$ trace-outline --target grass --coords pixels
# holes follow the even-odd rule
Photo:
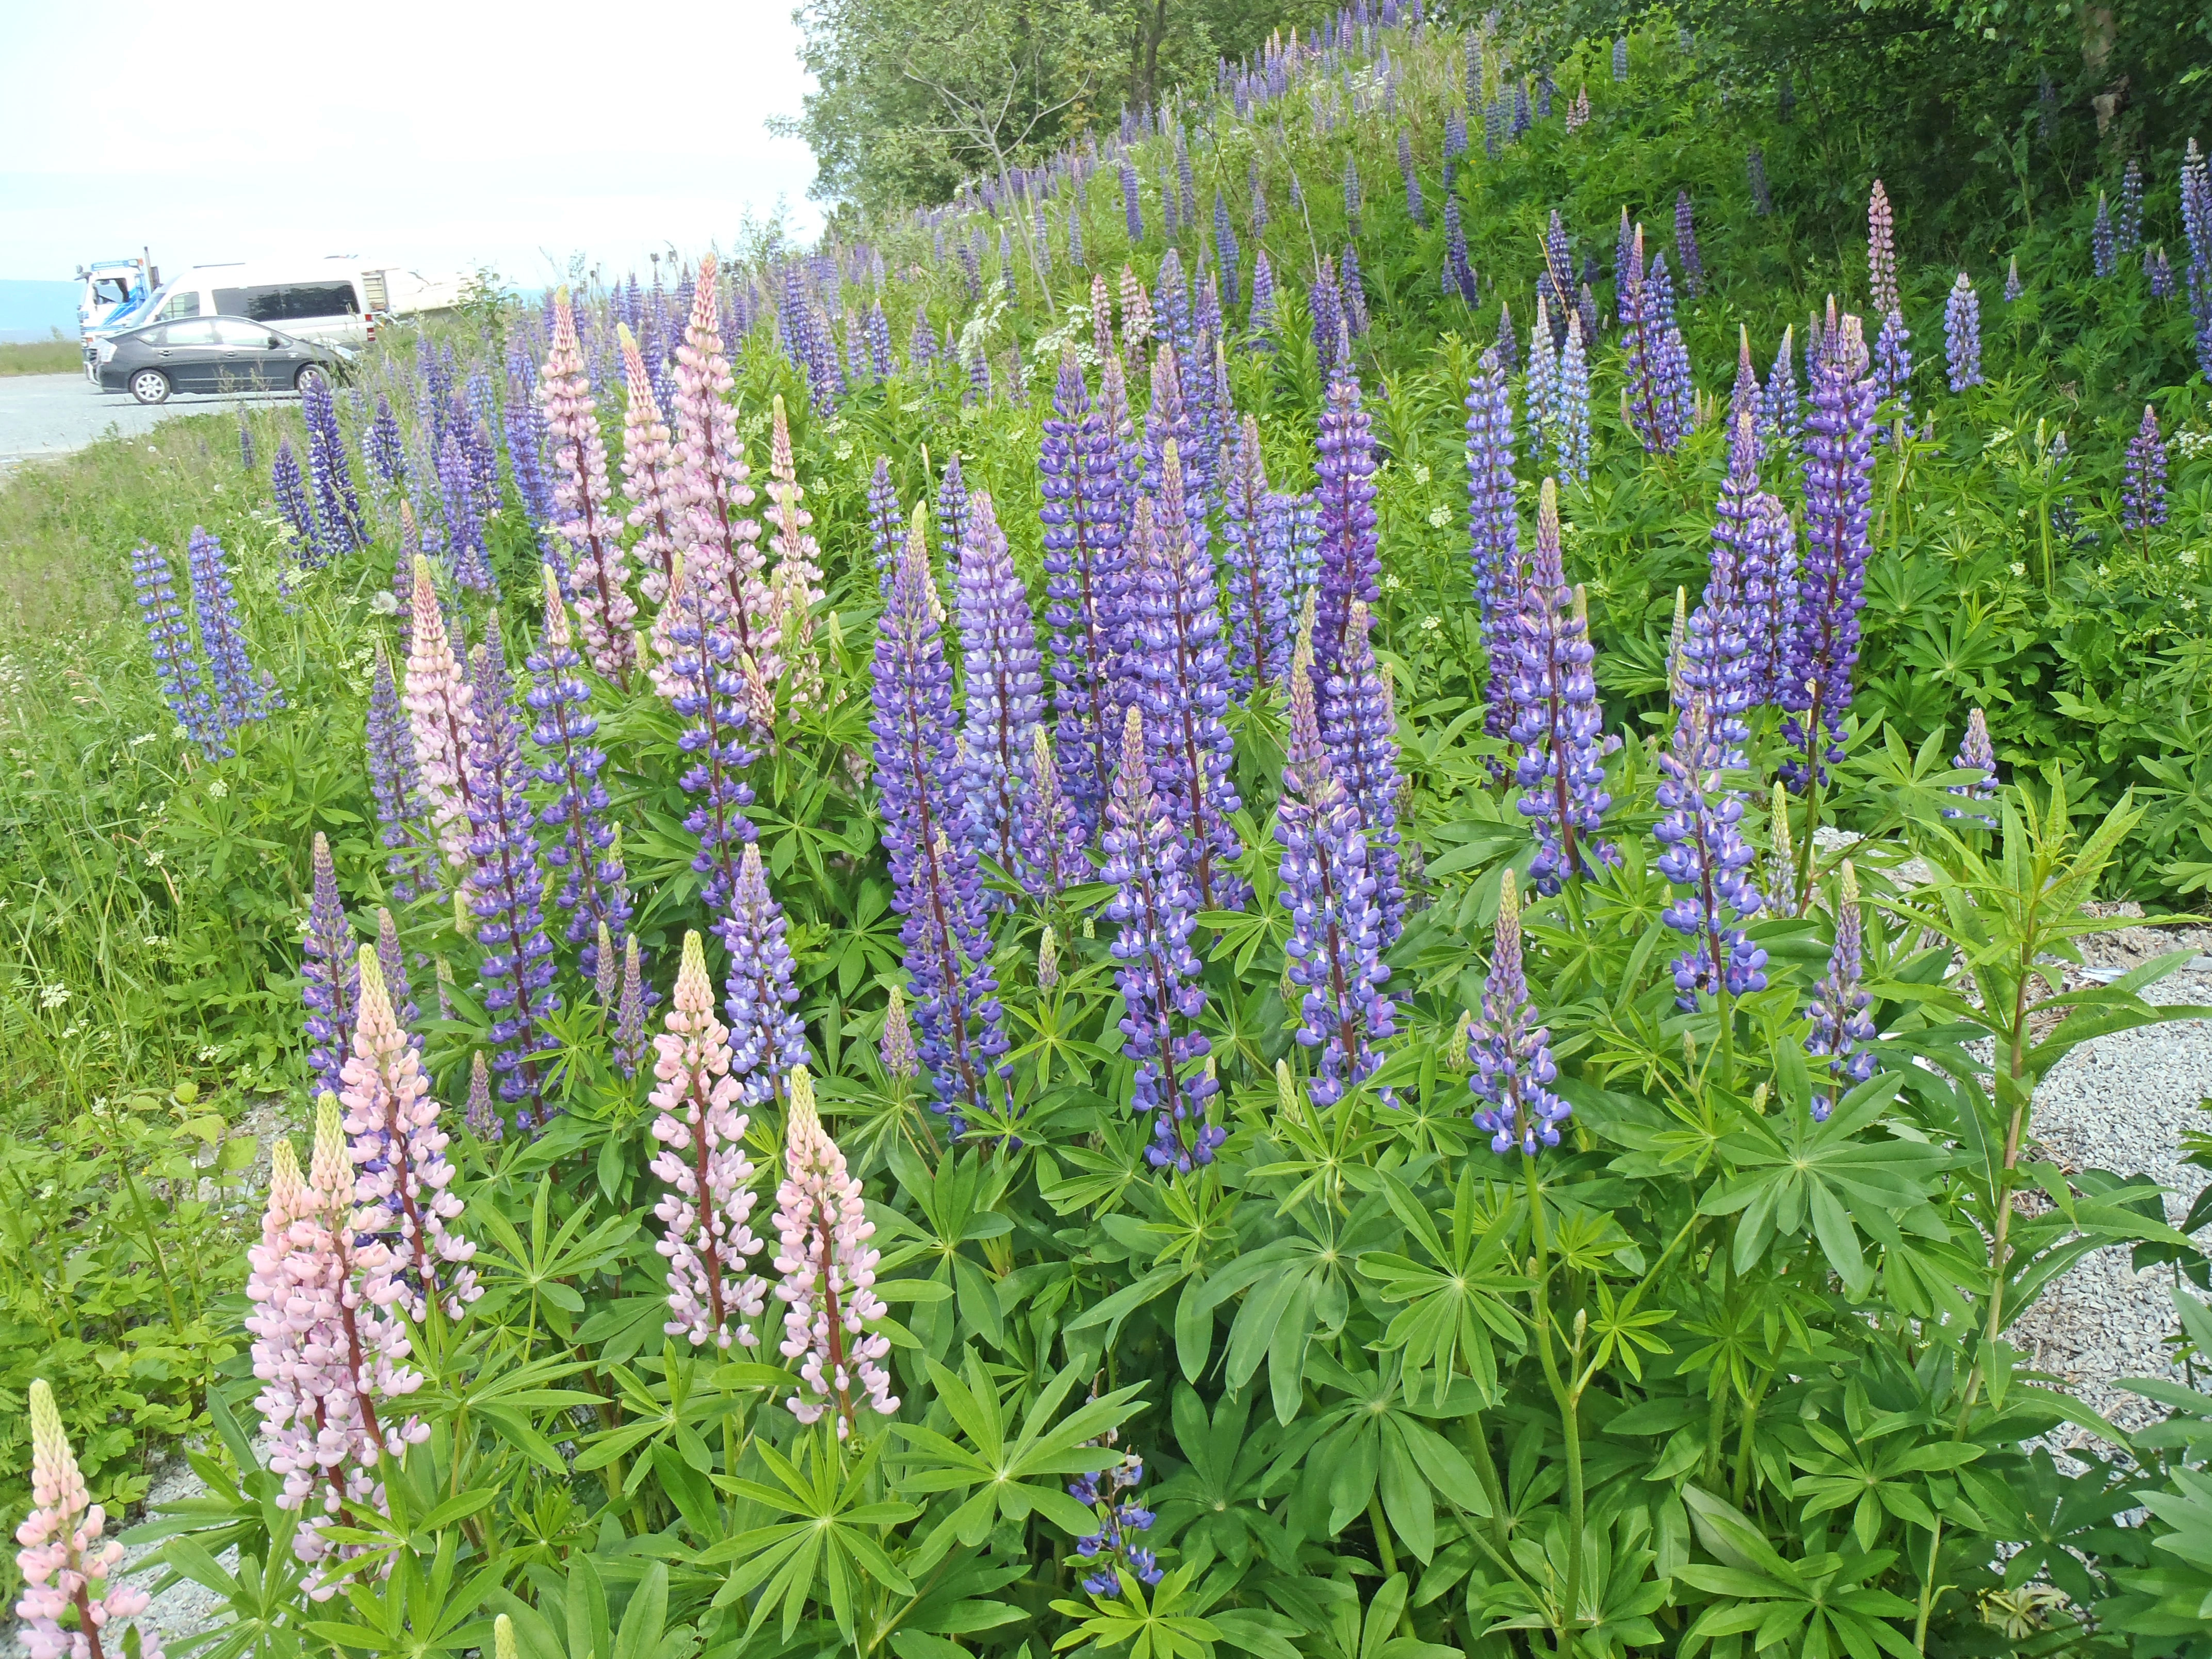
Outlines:
[[[0,343],[0,376],[64,374],[77,371],[83,362],[79,343],[56,334],[50,341]]]

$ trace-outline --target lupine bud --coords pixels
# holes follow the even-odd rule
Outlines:
[[[1770,846],[1765,888],[1769,913],[1784,919],[1796,915],[1799,909],[1796,891],[1796,856],[1790,828],[1788,796],[1784,785],[1778,781],[1773,786],[1769,817]]]
[[[1973,802],[1994,799],[1997,792],[1996,778],[1996,763],[1984,711],[1978,707],[1972,710],[1960,750],[1953,760],[1958,770],[1978,772],[1979,777],[1970,782],[1947,786],[1947,793]],[[1947,820],[1965,820],[1994,830],[1995,818],[1964,807],[1944,807],[1942,813]]]
[[[890,989],[888,1007],[878,1049],[887,1073],[896,1079],[911,1079],[917,1074],[918,1067],[911,1025],[908,1017],[905,997],[900,987],[894,983]]]
[[[119,1540],[102,1540],[106,1521],[104,1507],[92,1504],[69,1443],[51,1387],[44,1378],[34,1378],[27,1389],[32,1456],[30,1512],[19,1527],[16,1562],[26,1588],[15,1612],[23,1624],[24,1645],[33,1659],[89,1659],[127,1651],[115,1622],[143,1614],[151,1601],[147,1592],[119,1583],[125,1548]],[[137,1630],[139,1659],[163,1659],[155,1632],[143,1626]],[[76,1629],[65,1628],[61,1620],[75,1612]]]
[[[1825,1086],[1815,1089],[1811,1111],[1814,1121],[1825,1121],[1832,1111],[1837,1095],[1852,1085],[1866,1081],[1873,1073],[1876,1057],[1868,1047],[1878,1036],[1867,1012],[1872,999],[1861,982],[1863,927],[1855,872],[1850,860],[1843,862],[1835,918],[1835,936],[1827,972],[1816,987],[1811,1005],[1812,1029],[1805,1042],[1808,1053],[1826,1061]]]

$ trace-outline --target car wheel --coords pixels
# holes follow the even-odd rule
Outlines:
[[[129,381],[129,390],[136,400],[142,404],[157,404],[166,402],[171,395],[172,388],[167,376],[160,370],[149,368],[134,373]]]
[[[329,382],[328,374],[320,365],[310,363],[298,369],[295,378],[295,389],[303,395],[311,388],[327,388]]]

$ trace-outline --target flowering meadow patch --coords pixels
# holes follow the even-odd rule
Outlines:
[[[1204,87],[856,239],[556,289],[386,341],[270,454],[251,534],[131,554],[144,673],[177,732],[177,801],[307,789],[281,971],[306,1160],[279,1134],[194,1455],[210,1491],[139,1534],[228,1609],[205,1653],[1039,1656],[1954,1653],[2202,1636],[2203,1456],[2190,1417],[2131,1438],[2043,1375],[2008,1332],[2087,1249],[2126,1243],[2204,1282],[2205,1260],[2132,1172],[2059,1169],[2033,1139],[2035,1085],[2081,1041],[2155,1021],[2159,962],[2108,985],[2063,978],[2099,893],[2203,885],[2181,715],[2203,687],[2189,552],[2209,524],[2202,376],[2212,356],[2212,200],[2194,147],[2169,179],[2130,161],[2110,204],[2007,272],[1915,263],[1911,200],[1854,181],[1850,258],[1780,291],[1783,228],[1809,208],[1793,128],[1708,101],[1675,166],[1647,148],[1668,95],[1697,99],[1693,41],[1608,37],[1544,62],[1496,16],[1463,32],[1390,0],[1276,40]],[[106,1659],[103,1635],[136,1613],[41,1382],[23,1613],[46,1654]],[[2080,394],[2069,441],[2033,409],[2058,260],[2141,314],[2125,386]],[[2166,678],[2123,692],[2065,651],[2118,653],[2119,617]],[[2100,728],[2160,722],[2156,769],[2096,768]],[[2185,270],[2155,301],[2137,251],[2173,222]],[[2212,1345],[2212,1313],[2181,1291],[2185,1339]]]

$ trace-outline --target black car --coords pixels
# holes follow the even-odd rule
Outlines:
[[[216,316],[167,320],[99,342],[98,384],[102,391],[128,391],[140,404],[161,404],[174,393],[304,390],[310,383],[337,378],[354,354],[343,347],[302,340],[264,323],[238,317]]]

